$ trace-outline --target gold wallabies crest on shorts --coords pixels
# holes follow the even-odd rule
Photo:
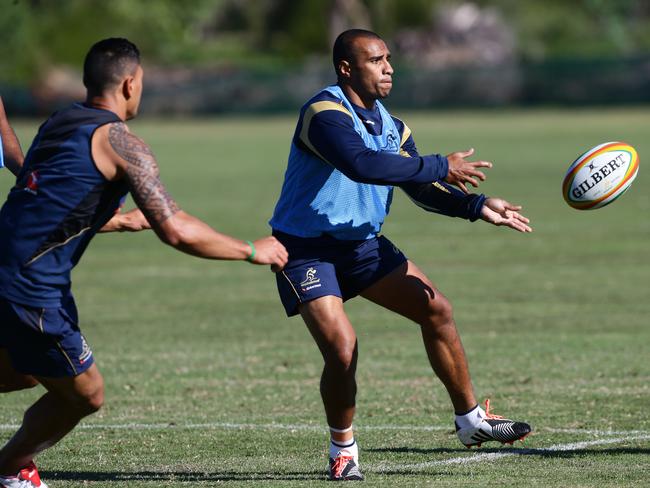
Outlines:
[[[305,280],[300,283],[301,288],[305,291],[310,290],[308,289],[316,288],[321,286],[320,282],[320,278],[316,278],[317,271],[314,267],[309,267],[306,272]]]

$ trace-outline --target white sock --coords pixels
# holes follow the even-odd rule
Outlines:
[[[358,446],[354,438],[344,441],[336,441],[331,438],[329,456],[331,459],[336,458],[339,453],[343,453],[344,455],[353,456],[356,464],[358,465]]]
[[[476,427],[480,424],[485,416],[485,411],[478,405],[467,412],[462,414],[455,414],[455,422],[457,426],[461,429],[467,428]]]

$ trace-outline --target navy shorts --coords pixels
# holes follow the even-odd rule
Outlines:
[[[43,308],[20,305],[0,297],[0,348],[7,349],[13,368],[20,373],[48,377],[74,377],[87,370],[94,362],[92,353],[78,327],[78,316],[74,301],[71,297],[59,308]]]
[[[360,241],[340,240],[327,236],[312,238],[302,238],[275,231],[273,235],[285,246],[289,254],[289,261],[283,270],[275,275],[281,300],[288,316],[292,316],[298,314],[298,305],[323,296],[333,295],[341,298],[345,301],[356,296],[398,267],[407,260],[406,256],[386,238],[382,236]]]

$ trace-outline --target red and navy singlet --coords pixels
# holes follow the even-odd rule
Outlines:
[[[97,169],[91,153],[91,139],[97,127],[121,120],[114,112],[87,107],[77,103],[52,115],[40,128],[27,154],[23,167],[0,212],[0,296],[15,302],[35,307],[58,307],[70,294],[70,274],[92,238],[103,225],[110,220],[123,201],[128,191],[126,181],[109,182]]]

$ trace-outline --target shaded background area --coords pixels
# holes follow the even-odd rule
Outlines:
[[[374,29],[388,41],[399,74],[391,99],[391,107],[410,108],[552,104],[633,104],[650,102],[650,2],[643,0],[482,0],[467,1],[433,0],[144,0],[69,0],[58,2],[39,0],[6,0],[0,11],[0,29],[4,36],[0,48],[0,89],[11,114],[43,114],[84,95],[79,68],[90,44],[106,36],[127,36],[142,49],[147,78],[143,112],[151,114],[191,114],[293,110],[322,85],[333,81],[330,52],[334,36],[350,26]]]

